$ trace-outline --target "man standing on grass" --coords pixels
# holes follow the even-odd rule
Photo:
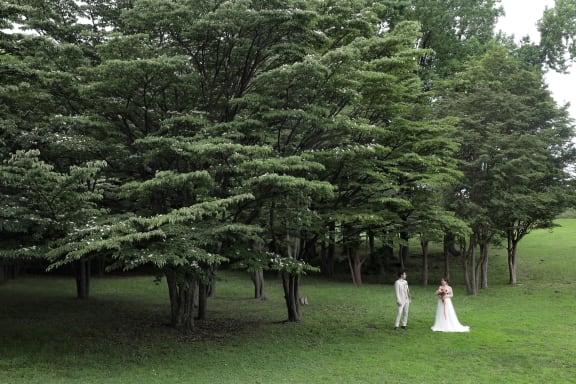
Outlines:
[[[399,278],[395,281],[394,285],[397,305],[398,309],[396,317],[395,322],[394,330],[397,331],[402,319],[402,328],[406,329],[407,324],[409,307],[411,300],[408,284],[406,279],[407,275],[406,272],[403,271],[398,274]]]

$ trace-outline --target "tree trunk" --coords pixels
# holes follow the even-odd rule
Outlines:
[[[0,284],[5,283],[8,279],[8,274],[7,269],[8,271],[8,266],[4,264],[0,264]]]
[[[488,265],[489,247],[489,243],[487,243],[482,247],[481,264],[481,288],[483,289],[487,289],[488,287]]]
[[[467,250],[466,241],[463,237],[460,240],[460,249],[458,253],[463,269],[463,275],[466,287],[467,294],[472,295],[474,294],[473,283],[470,276],[469,259],[471,255],[470,254],[474,252],[475,245],[472,234],[470,238],[470,243]]]
[[[194,312],[196,288],[197,283],[192,274],[180,273],[171,269],[166,269],[166,276],[170,298],[171,314],[171,325],[186,332],[194,329]]]
[[[394,257],[394,249],[392,245],[388,244],[384,244],[383,247],[383,269],[385,270],[389,270],[390,268],[390,262]]]
[[[409,252],[408,239],[409,241],[409,234],[406,232],[401,232],[400,235],[400,239],[402,240],[399,247],[399,258],[402,270],[405,270],[408,262]]]
[[[288,322],[297,322],[301,321],[299,294],[299,275],[283,271],[282,274],[282,279],[285,298],[288,314]],[[291,236],[287,234],[286,241],[287,246],[286,249],[286,253],[287,257],[298,260],[301,255],[301,247],[302,243],[300,237],[291,238]]]
[[[106,262],[107,258],[106,255],[100,255],[96,258],[97,268],[97,272],[96,272],[99,277],[103,277],[105,274],[106,266]]]
[[[475,236],[471,235],[469,254],[469,263],[471,274],[472,292],[473,296],[478,294],[478,275],[476,267],[476,249]]]
[[[509,279],[509,284],[514,285],[517,283],[516,269],[516,265],[517,247],[518,242],[513,239],[509,232],[508,237],[508,242],[507,251],[508,257]]]
[[[449,280],[450,280],[450,257],[451,249],[453,246],[453,236],[449,235],[444,235],[443,248],[444,263],[443,270],[443,277]]]
[[[208,299],[209,285],[202,283],[198,285],[198,313],[197,318],[200,320],[204,320],[206,317],[207,301]]]
[[[288,322],[300,322],[301,320],[299,297],[299,276],[294,274],[282,273],[283,286],[288,313]]]
[[[359,255],[358,249],[354,248],[355,249],[348,248],[346,252],[352,279],[353,284],[357,286],[362,285],[362,266],[364,261]]]
[[[335,235],[336,223],[332,221],[328,223],[328,241],[326,246],[324,241],[323,243],[322,262],[321,266],[324,276],[329,277],[334,277],[335,252],[335,248],[336,240]]]
[[[90,260],[85,259],[81,259],[74,262],[74,266],[76,279],[77,297],[79,299],[85,299],[89,297],[90,280],[91,270],[90,266],[91,266]]]
[[[254,288],[254,297],[255,299],[266,300],[266,298],[264,292],[264,276],[263,269],[261,268],[256,271],[251,273],[251,278],[253,282]]]
[[[428,240],[421,240],[421,247],[423,255],[422,258],[422,284],[425,286],[429,285],[428,284],[429,277],[428,252],[428,244],[429,244]]]
[[[219,265],[215,264],[208,267],[208,268],[210,272],[209,283],[206,288],[206,297],[208,298],[212,298],[216,296],[216,286],[217,280],[216,278],[218,270]]]

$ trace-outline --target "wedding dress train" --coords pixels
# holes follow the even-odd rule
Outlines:
[[[438,332],[469,332],[470,328],[471,327],[462,325],[459,321],[450,298],[446,297],[443,301],[439,298],[436,314],[435,322],[431,329]]]

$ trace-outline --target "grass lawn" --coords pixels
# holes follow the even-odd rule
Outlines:
[[[310,305],[303,307],[304,322],[296,324],[282,323],[286,316],[279,279],[269,276],[266,289],[268,301],[253,300],[250,278],[240,273],[222,273],[215,297],[208,302],[208,323],[198,323],[198,332],[185,336],[165,326],[170,317],[166,284],[155,285],[152,277],[94,278],[90,300],[76,300],[74,280],[54,277],[17,279],[0,286],[0,384],[124,383],[217,383],[435,383],[576,383],[576,219],[562,219],[558,229],[532,232],[519,246],[518,285],[509,287],[505,251],[494,250],[490,262],[489,287],[477,296],[466,296],[458,265],[454,262],[452,285],[455,291],[454,304],[461,322],[472,327],[470,333],[458,334],[433,333],[430,329],[436,312],[435,284],[419,286],[417,273],[409,274],[413,299],[408,330],[393,332],[395,302],[392,284],[366,284],[357,288],[346,282],[330,282],[311,276],[304,277],[301,292],[308,297]]]

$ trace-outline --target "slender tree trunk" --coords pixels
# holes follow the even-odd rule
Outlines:
[[[206,288],[206,297],[211,298],[215,297],[216,295],[216,291],[217,281],[216,277],[218,272],[219,264],[215,264],[210,266],[209,265],[208,269],[210,273],[209,283]]]
[[[91,266],[90,260],[85,259],[81,259],[74,262],[74,266],[75,270],[76,280],[77,298],[81,299],[85,299],[89,297],[90,279],[91,271],[90,264]]]
[[[107,259],[106,255],[100,255],[100,256],[96,258],[97,266],[97,275],[100,277],[104,276],[106,267],[106,259]]]
[[[516,265],[517,247],[518,242],[514,241],[513,234],[509,230],[508,237],[508,243],[507,250],[508,258],[509,280],[509,284],[514,285],[517,283],[516,269]]]
[[[444,265],[443,272],[444,270],[443,277],[445,278],[449,280],[450,280],[450,250],[453,244],[453,237],[449,235],[445,235],[444,237],[443,246]]]
[[[334,277],[336,244],[336,222],[329,222],[329,237],[327,257],[326,262],[327,268],[327,272],[329,277]]]
[[[16,265],[12,264],[0,264],[0,284],[5,282],[11,279],[15,279],[18,275],[18,270]]]
[[[253,282],[254,288],[254,297],[255,299],[266,300],[266,297],[264,293],[264,276],[263,269],[261,268],[256,271],[251,273],[251,278]]]
[[[207,302],[208,300],[209,285],[201,283],[199,284],[198,285],[198,314],[197,316],[199,320],[204,320],[206,317]]]
[[[421,240],[421,247],[423,255],[422,258],[422,283],[425,287],[426,286],[428,285],[429,276],[429,272],[428,247],[429,243],[428,240]]]
[[[465,238],[463,236],[460,240],[459,252],[458,252],[460,260],[463,270],[463,275],[466,287],[467,294],[474,295],[473,282],[470,276],[469,260],[470,256],[474,249],[474,243],[473,238],[471,235],[470,242],[467,249]]]
[[[472,276],[471,275],[472,289],[472,294],[477,296],[478,292],[478,276],[476,266],[476,251],[475,234],[471,235],[470,246],[469,261],[470,269]]]
[[[385,244],[383,247],[383,268],[385,271],[390,269],[390,262],[394,257],[394,250],[393,246],[389,244]]]
[[[178,288],[176,283],[176,279],[175,272],[168,268],[165,272],[168,289],[170,305],[171,313],[171,327],[177,327],[178,311],[178,305],[177,307],[178,299]]]
[[[362,285],[362,267],[367,257],[360,254],[359,249],[361,246],[360,236],[356,229],[351,225],[347,224],[342,224],[343,247],[343,251],[348,260],[349,267],[352,278],[352,282],[357,286]]]
[[[409,248],[408,244],[409,236],[407,232],[401,232],[400,235],[400,239],[402,240],[399,247],[399,259],[401,266],[401,270],[405,270],[408,262],[409,252]]]
[[[487,289],[488,287],[488,270],[489,248],[489,243],[486,243],[482,249],[481,270],[481,288],[483,289]]]
[[[362,285],[362,273],[363,259],[359,255],[358,249],[354,249],[348,248],[346,251],[353,284],[357,286]]]

